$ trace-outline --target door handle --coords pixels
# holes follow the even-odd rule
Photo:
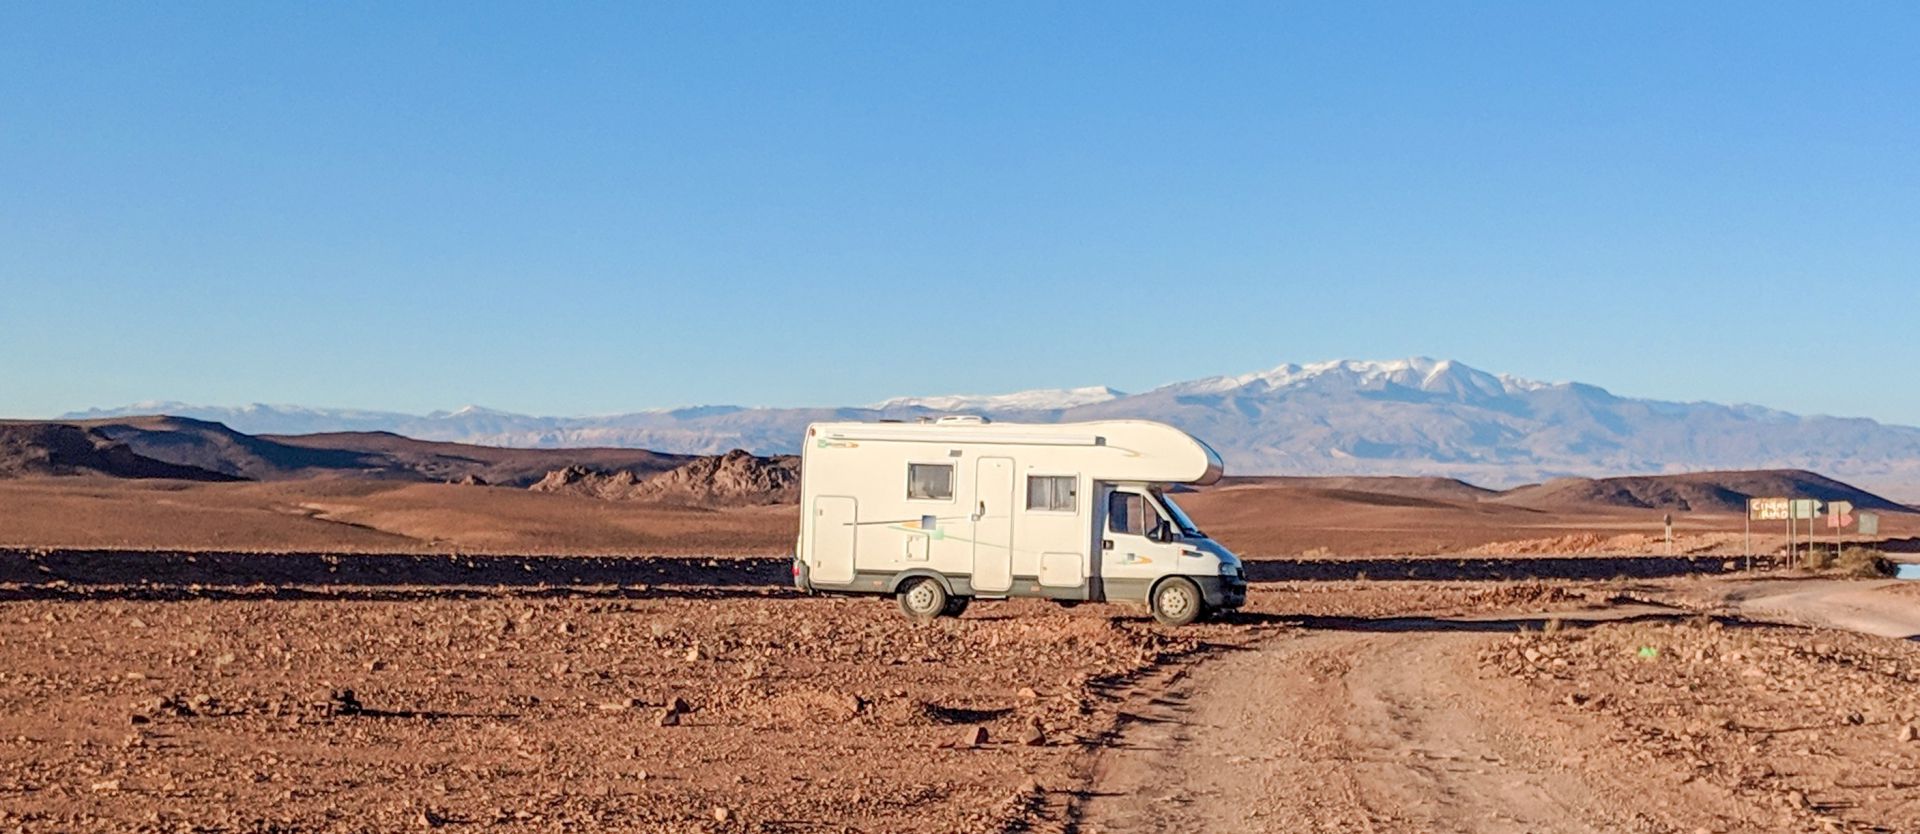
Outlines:
[[[1112,550],[1114,547],[1114,542],[1110,539],[1102,539],[1102,550]]]
[[[983,500],[978,503],[976,512],[971,519],[974,522],[978,522],[982,520],[986,513],[986,508]]]

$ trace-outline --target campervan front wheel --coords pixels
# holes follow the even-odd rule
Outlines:
[[[929,621],[939,616],[947,609],[949,598],[943,587],[934,579],[923,577],[910,580],[899,588],[897,595],[899,607],[907,616],[916,620]]]
[[[1162,624],[1172,626],[1185,626],[1197,620],[1203,612],[1204,600],[1197,586],[1190,580],[1179,577],[1173,577],[1163,581],[1155,590],[1150,601],[1154,618]]]

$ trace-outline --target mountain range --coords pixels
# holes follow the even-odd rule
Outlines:
[[[827,408],[691,407],[592,417],[538,417],[474,407],[425,415],[294,406],[210,407],[158,401],[71,413],[62,419],[90,419],[161,413],[224,423],[244,433],[278,435],[382,430],[415,438],[508,447],[626,447],[687,454],[715,454],[739,447],[762,455],[794,453],[806,423],[824,420],[912,419],[956,412],[979,413],[1002,421],[1063,421],[1122,418],[1156,419],[1184,428],[1215,446],[1235,474],[1446,476],[1499,488],[1565,476],[1652,474],[1727,469],[1797,468],[1815,470],[1903,498],[1920,496],[1920,428],[1887,425],[1869,419],[1798,415],[1757,406],[1624,398],[1583,382],[1546,383],[1487,373],[1459,362],[1419,357],[1392,361],[1332,361],[1179,382],[1132,394],[1101,386],[988,395],[901,397],[865,406]]]

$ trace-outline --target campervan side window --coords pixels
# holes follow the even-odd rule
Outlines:
[[[1113,533],[1147,536],[1165,523],[1154,502],[1140,493],[1117,490],[1109,493],[1108,512],[1108,528]]]
[[[1077,476],[1029,476],[1027,480],[1027,509],[1031,511],[1074,512],[1077,508]]]
[[[953,478],[955,467],[950,464],[929,464],[909,463],[908,471],[907,498],[912,499],[935,500],[951,500],[953,496]]]

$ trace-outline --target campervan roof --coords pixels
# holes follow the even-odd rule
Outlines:
[[[1218,453],[1196,438],[1167,424],[1141,420],[1118,420],[1071,423],[992,423],[981,418],[954,420],[944,419],[931,423],[822,423],[809,426],[809,437],[823,441],[925,443],[965,445],[1048,447],[1078,447],[1086,450],[1080,466],[1087,475],[1100,480],[1164,483],[1212,484],[1222,476],[1224,467]]]

